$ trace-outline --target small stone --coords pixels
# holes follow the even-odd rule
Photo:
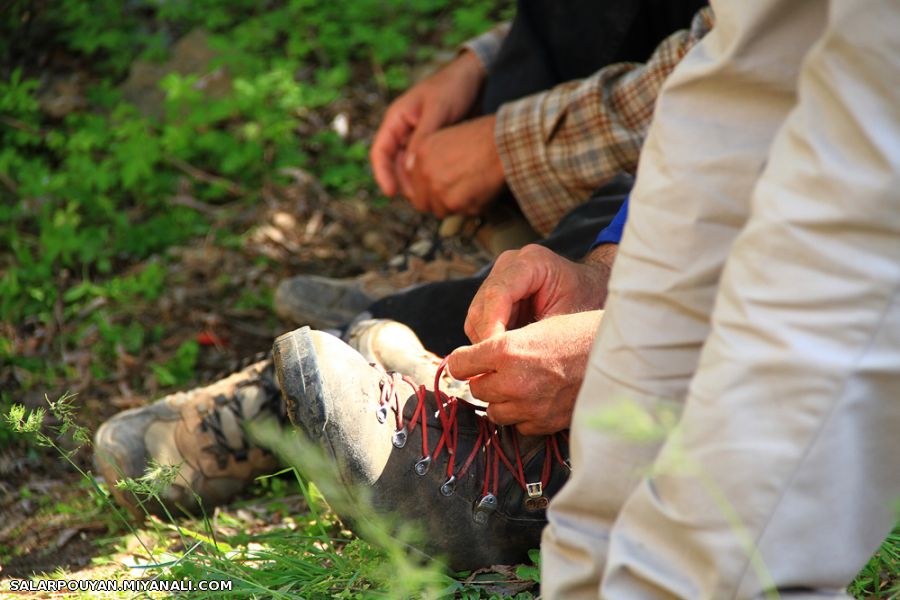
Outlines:
[[[410,245],[408,249],[409,253],[419,257],[424,258],[432,252],[434,246],[431,240],[423,239],[417,241]]]
[[[465,221],[466,216],[457,214],[458,215],[452,215],[444,219],[440,224],[438,232],[440,237],[444,239],[456,236],[461,230]]]
[[[349,134],[349,117],[343,112],[335,116],[331,123],[331,127],[342,139],[346,139]]]
[[[295,217],[289,213],[282,211],[278,211],[272,216],[272,221],[275,226],[284,231],[290,231],[295,229],[297,225]]]

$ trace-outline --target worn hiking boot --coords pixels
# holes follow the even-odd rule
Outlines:
[[[405,324],[388,319],[363,319],[355,322],[349,327],[345,337],[347,344],[369,362],[377,365],[385,371],[399,373],[425,385],[428,390],[434,391],[435,375],[442,362],[442,358],[424,348],[416,333]],[[451,377],[445,368],[441,373],[440,383],[442,391],[449,395],[458,397],[476,405],[484,405],[472,397],[467,384]]]
[[[275,309],[279,316],[299,325],[307,325],[319,329],[331,329],[345,325],[376,301],[417,284],[468,276],[477,271],[478,266],[458,258],[452,260],[438,259],[427,262],[417,257],[410,257],[404,271],[383,273],[370,272],[349,280],[310,275],[300,275],[281,281],[276,290],[274,300]]]
[[[302,328],[277,338],[274,348],[276,374],[286,402],[288,417],[334,460],[342,483],[369,488],[374,509],[419,522],[425,532],[423,551],[446,558],[451,569],[461,570],[524,561],[529,549],[538,547],[549,501],[569,476],[567,434],[523,438],[512,429],[495,425],[469,403],[425,387],[397,373],[386,373],[337,338],[328,334]],[[441,380],[438,367],[432,376],[438,388]]]
[[[199,507],[198,500],[207,508],[226,502],[258,476],[273,472],[278,466],[276,459],[268,452],[248,441],[243,431],[243,424],[251,420],[274,418],[285,421],[284,406],[274,379],[271,360],[264,360],[206,387],[169,395],[147,406],[121,412],[102,424],[95,435],[94,460],[117,502],[139,518],[148,513],[160,515],[165,512],[158,502],[140,499],[130,492],[116,487],[116,481],[126,478],[136,479],[143,476],[151,460],[163,465],[180,465],[176,481],[159,495],[171,513],[195,513]]]

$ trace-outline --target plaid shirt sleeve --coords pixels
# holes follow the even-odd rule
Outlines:
[[[501,47],[509,31],[511,24],[507,22],[498,25],[492,29],[476,37],[469,40],[463,44],[462,49],[467,49],[473,52],[482,64],[487,72],[490,72]]]
[[[662,41],[646,63],[620,63],[609,65],[586,79],[564,83],[552,89],[500,106],[496,119],[495,140],[504,168],[506,180],[525,215],[538,232],[546,236],[566,212],[583,201],[620,171],[634,172],[661,85],[683,56],[713,27],[713,12],[707,7],[696,13],[689,30],[680,30]]]

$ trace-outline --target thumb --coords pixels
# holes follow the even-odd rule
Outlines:
[[[459,380],[467,380],[483,374],[495,372],[499,357],[499,346],[498,341],[502,337],[497,337],[469,346],[463,346],[456,349],[449,355],[447,366],[452,377]]]
[[[412,171],[418,150],[426,137],[441,128],[444,124],[445,119],[439,110],[431,109],[423,112],[413,132],[406,150],[406,156],[404,165],[405,171]]]

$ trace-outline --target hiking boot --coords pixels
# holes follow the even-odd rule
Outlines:
[[[385,273],[370,272],[349,280],[310,275],[301,275],[281,281],[275,292],[274,305],[277,314],[283,318],[299,325],[307,325],[319,329],[330,329],[344,326],[376,301],[417,284],[469,276],[477,270],[477,266],[459,258],[451,260],[439,259],[427,262],[417,257],[409,257],[405,270]]]
[[[410,377],[413,381],[422,382],[430,391],[434,391],[435,375],[443,359],[426,349],[412,329],[405,324],[388,319],[365,319],[354,322],[349,328],[345,337],[347,344],[365,358],[368,362],[378,365],[385,371],[393,371]],[[458,397],[477,405],[484,405],[472,397],[467,384],[452,378],[449,372],[444,368],[440,378],[441,389],[449,395]]]
[[[354,486],[368,487],[374,510],[418,522],[425,532],[423,551],[446,558],[451,569],[460,570],[525,561],[529,549],[538,547],[549,501],[568,477],[568,446],[565,432],[553,436],[527,437],[518,435],[513,428],[496,426],[472,405],[439,391],[431,392],[410,378],[381,370],[336,337],[304,327],[277,338],[273,352],[277,378],[286,402],[288,417],[335,461],[341,482],[353,490]],[[436,385],[440,388],[440,366],[435,374]]]
[[[116,481],[126,478],[138,479],[143,476],[151,460],[163,465],[181,465],[175,481],[159,495],[163,503],[172,514],[184,512],[196,514],[200,503],[207,508],[227,502],[257,476],[273,472],[279,465],[273,455],[248,441],[243,431],[243,422],[274,417],[284,421],[284,406],[274,379],[271,360],[264,360],[206,387],[169,395],[147,406],[119,413],[101,425],[95,435],[94,461],[117,502],[140,519],[147,513],[165,515],[163,508],[157,501],[137,497],[130,492],[116,487]]]

